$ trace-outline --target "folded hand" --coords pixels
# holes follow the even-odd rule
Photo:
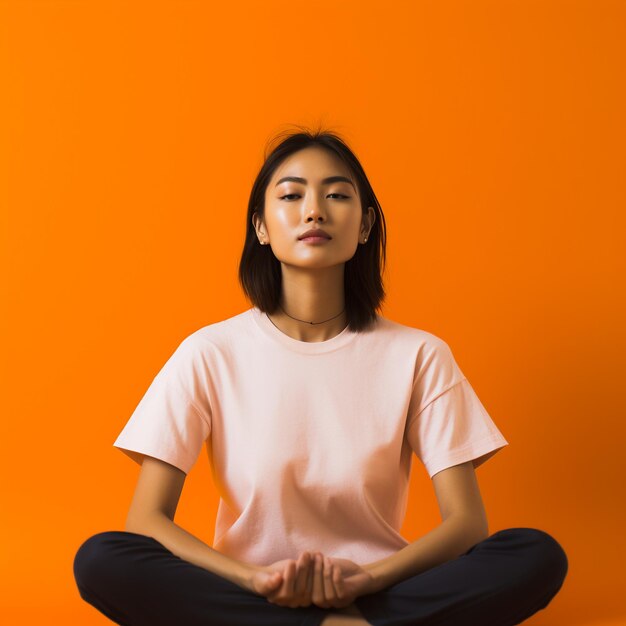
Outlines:
[[[343,608],[351,605],[356,597],[368,593],[373,581],[371,574],[360,566],[350,560],[325,556],[318,552],[304,551],[297,560],[285,559],[263,567],[254,573],[251,583],[253,591],[267,597],[269,602],[282,606],[293,608],[308,606],[312,603],[322,608]]]

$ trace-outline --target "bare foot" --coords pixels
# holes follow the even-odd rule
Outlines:
[[[341,609],[334,609],[339,613],[359,616],[363,616],[354,602],[348,606]]]
[[[333,609],[334,611],[338,611],[338,613],[334,612],[325,617],[321,625],[322,626],[371,626],[371,624],[363,618],[361,614],[354,605],[350,605],[342,609]],[[352,612],[353,606],[357,613]]]

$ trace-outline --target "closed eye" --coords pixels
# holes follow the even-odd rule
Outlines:
[[[329,196],[341,196],[341,199],[348,199],[351,197],[336,193],[331,193],[333,194],[329,194]],[[299,194],[287,194],[284,196],[280,197],[280,199],[284,199],[289,197],[292,196],[299,196]]]

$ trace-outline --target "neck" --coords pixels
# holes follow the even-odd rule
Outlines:
[[[308,271],[302,272],[299,267],[296,273],[283,271],[283,289],[279,308],[268,317],[281,331],[298,340],[312,342],[325,341],[339,334],[347,325],[343,287],[343,276],[344,266],[340,265],[324,270]]]

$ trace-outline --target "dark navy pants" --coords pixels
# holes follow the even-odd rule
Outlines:
[[[123,626],[318,626],[328,614],[338,611],[315,606],[292,608],[280,606],[218,575],[178,557],[153,538],[125,531],[107,531],[93,535],[83,542],[75,555],[73,569],[80,596],[112,621]],[[366,620],[374,626],[514,626],[547,606],[560,589],[568,572],[568,559],[561,545],[547,532],[533,528],[508,528],[494,533],[458,557],[374,593],[357,597],[354,602]]]

